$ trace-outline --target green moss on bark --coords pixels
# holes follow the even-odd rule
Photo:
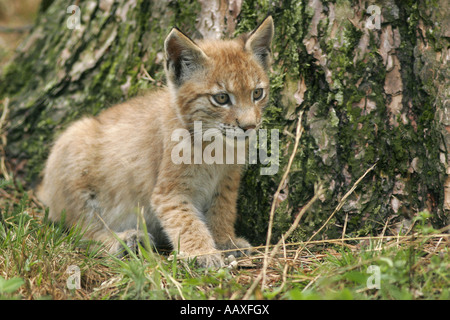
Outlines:
[[[155,63],[157,53],[161,51],[164,37],[175,24],[188,31],[195,29],[195,17],[199,10],[199,5],[193,1],[171,3],[168,7],[159,2],[141,1],[125,3],[114,3],[109,7],[99,7],[98,1],[87,1],[80,3],[82,31],[68,29],[65,24],[68,17],[66,13],[67,3],[63,1],[55,1],[42,12],[36,26],[12,63],[8,65],[1,76],[0,87],[0,97],[9,97],[12,123],[8,131],[8,157],[14,161],[28,160],[25,175],[28,181],[35,181],[42,168],[53,138],[70,123],[81,116],[95,114],[108,107],[155,85],[162,80],[162,65]],[[156,81],[143,80],[141,68],[145,68]]]
[[[341,237],[346,215],[348,215],[346,235],[378,234],[388,220],[392,223],[412,216],[420,210],[427,209],[433,211],[437,217],[442,209],[442,165],[439,161],[439,133],[435,121],[435,96],[422,90],[423,82],[414,71],[412,62],[415,56],[417,31],[420,14],[418,6],[397,2],[395,8],[391,6],[384,11],[386,21],[399,30],[401,45],[396,53],[401,63],[402,108],[396,116],[389,107],[394,96],[385,92],[387,72],[380,51],[382,30],[367,31],[356,26],[356,22],[368,18],[364,15],[365,9],[352,7],[350,1],[322,2],[320,7],[312,8],[313,2],[287,1],[277,6],[264,8],[273,13],[276,24],[275,55],[271,106],[266,113],[266,126],[294,132],[294,120],[285,118],[286,112],[296,107],[287,103],[279,84],[295,82],[304,77],[307,89],[302,104],[295,109],[305,109],[304,125],[305,130],[290,173],[286,199],[276,211],[273,240],[277,240],[287,228],[301,208],[313,195],[313,184],[322,181],[327,189],[324,197],[306,215],[291,240],[305,239],[321,226],[353,183],[373,164],[377,163],[376,169],[363,181],[341,210],[329,224],[322,237]],[[258,176],[258,167],[248,169],[243,183],[239,207],[243,215],[240,231],[260,243],[264,243],[270,205],[292,148],[293,137],[283,135],[281,146],[283,156],[277,176]],[[316,9],[321,7],[322,15],[317,27],[319,55],[313,50],[309,55],[304,43],[310,39]],[[243,9],[241,25],[254,27],[247,19],[255,19],[254,10],[262,1],[249,1]],[[356,16],[358,10],[363,13],[361,17]]]

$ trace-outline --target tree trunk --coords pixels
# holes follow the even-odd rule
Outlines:
[[[399,224],[412,218],[418,211],[429,210],[436,226],[447,224],[450,208],[450,142],[449,67],[449,23],[448,0],[413,1],[352,1],[298,0],[276,1],[251,0],[179,1],[111,0],[79,1],[72,16],[67,13],[67,1],[45,1],[34,28],[0,78],[0,99],[9,98],[10,120],[8,124],[6,154],[16,175],[23,173],[28,182],[34,182],[42,168],[53,138],[75,119],[87,114],[94,114],[145,89],[158,87],[163,85],[162,42],[172,26],[176,25],[194,38],[228,36],[251,30],[269,13],[275,18],[276,34],[273,46],[274,59],[270,107],[266,110],[264,128],[280,130],[280,170],[273,176],[260,175],[260,165],[249,165],[243,178],[239,203],[240,219],[237,229],[255,243],[264,243],[271,202],[293,147],[297,115],[302,109],[304,132],[290,172],[277,202],[273,239],[277,239],[289,227],[302,206],[313,196],[315,182],[323,182],[327,191],[306,215],[291,240],[302,240],[320,227],[358,178],[376,162],[376,166],[359,185],[321,235],[328,237],[341,237],[344,229],[347,235],[377,234],[384,229],[385,234],[398,232]],[[79,12],[80,24],[75,23]]]

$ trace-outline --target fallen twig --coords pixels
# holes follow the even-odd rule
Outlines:
[[[277,203],[277,200],[280,193],[287,178],[298,148],[298,145],[303,131],[302,122],[303,111],[301,111],[298,118],[296,130],[295,141],[294,146],[285,171],[274,195],[269,216],[269,222],[266,243],[264,264],[262,272],[263,276],[262,275],[263,281],[262,288],[265,284],[265,274],[267,267],[268,263],[268,259],[267,259],[269,251],[269,247],[271,240],[273,224],[274,215]]]
[[[5,133],[3,127],[6,122],[6,119],[9,112],[9,98],[5,98],[3,102],[3,110],[0,119],[0,168],[0,172],[7,181],[11,180],[11,176],[8,174],[6,166],[5,153],[5,148],[7,143],[6,130]]]
[[[329,222],[334,216],[343,206],[345,204],[346,200],[354,191],[358,185],[365,177],[369,172],[373,170],[376,165],[376,163],[370,167],[354,184],[350,190],[345,194],[341,200],[338,205],[329,217],[325,222],[308,240],[305,245],[309,243]],[[304,248],[304,246],[300,248],[299,247],[297,256],[299,255]]]

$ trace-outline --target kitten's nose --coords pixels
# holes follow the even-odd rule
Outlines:
[[[239,127],[243,130],[245,131],[248,130],[255,129],[256,127],[256,125],[255,124],[247,123],[240,123],[236,118],[236,122]]]

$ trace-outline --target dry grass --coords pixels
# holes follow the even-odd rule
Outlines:
[[[392,270],[405,270],[394,265],[408,260],[408,251],[413,258],[407,267],[409,271],[393,281],[406,282],[410,272],[415,273],[422,282],[436,281],[435,294],[441,294],[449,283],[448,272],[440,275],[441,280],[427,280],[432,263],[450,267],[448,229],[436,230],[429,234],[423,234],[420,230],[407,235],[347,238],[308,241],[256,247],[252,256],[238,259],[227,268],[220,270],[204,270],[182,259],[170,260],[168,254],[156,254],[142,249],[140,254],[120,260],[97,253],[89,255],[85,249],[87,244],[81,240],[76,231],[64,231],[61,227],[44,221],[42,208],[30,193],[26,196],[11,185],[2,185],[0,191],[2,195],[8,194],[8,198],[2,198],[0,205],[2,209],[0,235],[0,276],[5,279],[20,278],[25,282],[17,291],[3,296],[8,298],[33,299],[48,298],[57,299],[188,299],[289,299],[295,292],[303,294],[313,291],[320,298],[336,298],[327,295],[333,292],[338,295],[345,288],[353,288],[354,298],[363,298],[370,293],[375,298],[382,298],[379,293],[364,289],[364,286],[351,284],[345,276],[356,271],[364,274],[364,268],[372,264],[381,264],[392,259]],[[66,288],[69,275],[65,271],[72,265],[79,266],[81,273],[81,289],[73,290]],[[261,276],[263,269],[266,279],[265,288],[261,288]],[[417,289],[417,294],[412,298],[421,298],[421,291]],[[330,284],[324,280],[339,277]],[[399,253],[406,254],[400,260]],[[266,252],[269,247],[269,259]]]

